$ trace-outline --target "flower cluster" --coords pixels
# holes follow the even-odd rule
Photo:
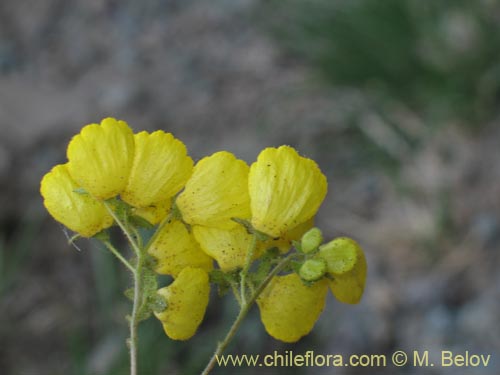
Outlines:
[[[155,272],[173,276],[174,282],[156,293],[165,300],[166,309],[154,312],[169,337],[182,340],[191,338],[202,320],[208,303],[213,262],[217,264],[216,270],[225,275],[233,275],[240,270],[248,271],[252,261],[267,259],[262,269],[272,265],[273,259],[265,257],[274,249],[275,258],[288,253],[293,244],[298,252],[293,266],[283,271],[288,274],[274,276],[257,299],[263,323],[268,333],[281,341],[294,342],[309,332],[323,309],[328,286],[339,301],[357,304],[363,292],[366,275],[366,262],[360,247],[352,240],[341,237],[324,245],[318,228],[312,228],[314,217],[327,192],[327,181],[315,162],[299,155],[292,147],[265,148],[251,166],[230,153],[222,151],[206,157],[194,164],[182,142],[163,131],[134,133],[125,122],[107,118],[99,124],[86,125],[70,142],[67,151],[68,162],[54,167],[41,181],[41,191],[45,207],[55,219],[82,236],[91,237],[115,224],[130,225],[130,217],[139,217],[158,228],[151,240],[141,249],[154,259],[152,267]],[[245,281],[243,273],[238,283],[258,283],[261,279],[256,276]],[[124,206],[125,212],[123,223],[117,223]]]

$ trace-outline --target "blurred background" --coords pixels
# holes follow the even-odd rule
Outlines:
[[[123,0],[1,0],[0,5],[0,375],[123,375],[128,373],[125,317],[130,306],[123,294],[129,277],[111,256],[92,241],[79,240],[76,247],[69,246],[63,228],[46,214],[38,191],[40,178],[55,164],[64,162],[66,144],[82,126],[112,116],[128,121],[135,131],[162,129],[183,140],[195,160],[224,148],[251,163],[263,147],[288,144],[317,161],[328,178],[331,188],[316,221],[328,238],[347,235],[359,240],[367,255],[369,271],[365,296],[358,306],[344,306],[329,296],[326,309],[312,333],[296,345],[281,344],[266,335],[255,308],[228,352],[249,354],[314,350],[318,354],[346,354],[391,353],[395,350],[429,350],[430,360],[438,360],[441,350],[492,355],[488,368],[467,368],[467,374],[500,374],[500,117],[500,3],[495,0],[386,0],[274,1],[252,0]],[[204,322],[195,338],[185,343],[169,341],[153,318],[141,326],[140,374],[198,374],[237,312],[231,297],[218,301],[215,294]],[[259,368],[259,373],[328,374],[394,373],[395,369],[325,368]],[[214,374],[255,374],[256,368],[216,368]],[[444,369],[403,368],[404,374],[442,374]]]

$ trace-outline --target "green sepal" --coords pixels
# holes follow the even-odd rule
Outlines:
[[[226,278],[225,274],[222,270],[218,269],[213,269],[213,270],[209,272],[209,281],[217,286],[218,295],[221,297],[225,295],[228,291],[230,287],[230,284]]]
[[[149,302],[151,310],[156,313],[160,313],[164,311],[168,308],[168,304],[165,298],[156,292],[154,295],[152,295]]]
[[[158,284],[156,275],[154,271],[148,267],[144,267],[141,283],[142,283],[142,300],[139,306],[137,317],[138,321],[144,320],[150,317],[153,311],[153,307],[155,307],[157,303],[156,292],[158,288]]]
[[[222,270],[218,269],[214,269],[209,272],[209,278],[210,282],[217,285],[218,295],[222,297],[228,292],[233,284],[237,284],[239,281],[239,270],[227,272],[223,272]]]
[[[302,253],[302,246],[300,241],[292,240],[291,242],[293,247],[299,252]]]
[[[250,275],[252,280],[256,286],[258,285],[264,280],[271,270],[272,266],[276,263],[276,260],[280,257],[280,253],[278,247],[274,247],[267,249],[261,258],[255,273]]]
[[[128,204],[122,200],[116,197],[106,200],[106,201],[111,207],[111,208],[119,218],[125,220],[126,222],[131,214],[133,207]]]
[[[182,219],[182,214],[176,203],[176,199],[178,194],[180,194],[180,191],[176,196],[172,198],[172,202],[170,214],[171,220],[180,220],[184,222],[183,217]]]
[[[96,239],[102,242],[108,242],[110,241],[110,237],[109,233],[107,229],[105,229],[95,234],[92,238]]]
[[[300,270],[300,269],[302,266],[303,262],[299,261],[296,261],[294,260],[289,263],[289,269],[298,274],[299,274]]]
[[[143,263],[144,267],[151,271],[155,272],[154,271],[158,263],[158,259],[155,257],[149,254],[145,254],[144,257]]]

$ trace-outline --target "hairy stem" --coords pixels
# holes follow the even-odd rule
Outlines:
[[[137,256],[141,255],[140,254],[140,249],[127,227],[120,219],[112,209],[109,204],[105,201],[103,201],[103,203],[105,207],[108,212],[113,218],[118,225],[122,230],[123,232],[130,244]]]
[[[246,290],[246,278],[248,274],[251,263],[256,249],[257,243],[257,236],[253,233],[251,242],[248,250],[246,255],[244,267],[240,273],[240,298],[242,306],[246,304],[247,293]]]
[[[103,243],[111,252],[113,254],[133,273],[131,274],[135,274],[136,271],[132,266],[120,253],[109,241],[103,241]]]
[[[141,305],[142,299],[142,281],[143,257],[141,253],[139,253],[133,279],[134,283],[134,289],[133,304],[132,313],[129,319],[129,324],[130,336],[129,340],[130,362],[130,375],[137,375],[137,357],[138,339],[137,330],[139,322],[138,317],[139,309]]]
[[[143,288],[142,283],[143,277],[144,255],[146,253],[136,240],[134,240],[134,234],[138,236],[136,232],[135,233],[124,223],[119,218],[107,202],[103,202],[108,212],[113,218],[117,224],[122,230],[134,251],[136,255],[136,261],[135,268],[127,261],[121,255],[109,242],[105,243],[108,248],[119,259],[132,271],[133,277],[134,291],[132,313],[128,318],[129,324],[130,337],[127,341],[129,347],[130,357],[130,375],[137,375],[138,373],[137,357],[138,345],[138,337],[137,330],[139,322],[139,310],[142,303],[143,295]],[[138,237],[138,241],[142,241]]]
[[[239,313],[236,319],[230,328],[223,341],[218,344],[217,348],[201,375],[205,375],[209,374],[216,364],[219,358],[223,353],[233,338],[240,327],[244,319],[247,315],[250,309],[272,279],[275,276],[297,255],[293,253],[282,259],[257,288],[252,294],[249,299],[241,304]]]

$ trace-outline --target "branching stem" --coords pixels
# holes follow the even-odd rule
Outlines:
[[[292,253],[281,260],[256,289],[252,294],[249,299],[241,304],[239,313],[222,342],[219,343],[216,350],[201,375],[207,375],[213,369],[220,357],[234,337],[237,331],[240,327],[244,319],[247,315],[250,309],[272,279],[275,276],[296,256],[296,253]]]

